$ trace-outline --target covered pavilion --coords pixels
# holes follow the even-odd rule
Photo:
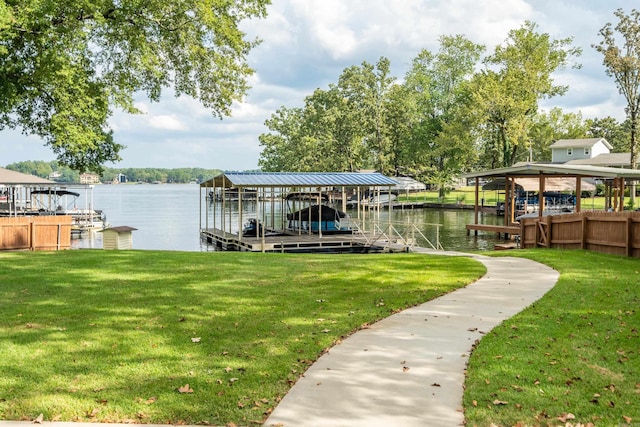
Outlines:
[[[575,212],[581,212],[581,204],[580,195],[583,190],[583,180],[588,178],[600,180],[605,184],[606,209],[613,211],[622,211],[624,207],[624,190],[626,186],[634,182],[640,181],[640,170],[582,165],[526,163],[510,167],[469,173],[464,175],[465,178],[475,178],[475,191],[474,224],[467,224],[467,231],[491,231],[508,234],[518,234],[520,227],[514,224],[516,211],[515,206],[516,182],[518,178],[536,179],[538,183],[537,190],[539,195],[543,195],[547,189],[547,182],[561,177],[565,182],[569,179],[573,181],[576,197]],[[505,207],[504,226],[494,226],[479,224],[479,193],[481,180],[504,180]],[[542,217],[545,210],[545,197],[539,197],[538,215]]]

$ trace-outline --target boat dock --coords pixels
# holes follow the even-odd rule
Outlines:
[[[498,225],[476,224],[466,224],[467,235],[470,235],[470,231],[474,231],[475,235],[477,235],[478,231],[489,232],[493,232],[498,234],[498,236],[502,235],[506,238],[510,238],[512,236],[521,235],[521,227],[518,225],[513,225],[509,226],[505,225]]]
[[[220,250],[259,252],[353,252],[357,253],[374,252],[408,251],[412,245],[408,242],[391,241],[387,239],[376,238],[371,234],[358,233],[348,234],[325,234],[321,236],[314,234],[280,233],[276,235],[268,235],[256,237],[241,237],[237,234],[229,233],[217,228],[201,229],[201,238],[214,245]]]

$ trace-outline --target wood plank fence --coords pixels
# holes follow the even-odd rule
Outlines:
[[[10,217],[0,217],[0,250],[56,250],[69,249],[71,246],[71,232],[72,216],[32,216]]]
[[[521,221],[521,230],[520,235],[522,248],[545,247],[567,249],[583,249],[610,254],[640,258],[640,212],[635,211],[617,212],[593,211],[583,211],[579,213],[546,216],[541,218],[526,218]]]

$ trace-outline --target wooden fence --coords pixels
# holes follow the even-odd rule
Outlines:
[[[579,213],[556,215],[523,219],[521,223],[521,248],[545,247],[567,249],[583,249],[605,253],[640,258],[640,212],[635,211],[621,212],[589,211],[583,211]]]
[[[72,216],[23,216],[21,217],[0,217],[0,250],[54,250],[69,249],[71,246],[71,232]]]

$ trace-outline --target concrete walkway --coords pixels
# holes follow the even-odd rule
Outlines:
[[[263,426],[303,427],[358,426],[447,427],[463,425],[462,398],[466,364],[475,341],[504,320],[516,314],[543,296],[557,281],[559,274],[551,268],[526,259],[506,257],[494,258],[483,256],[472,256],[487,267],[487,274],[475,283],[437,299],[394,315],[356,333],[332,349],[311,366],[280,403]]]

